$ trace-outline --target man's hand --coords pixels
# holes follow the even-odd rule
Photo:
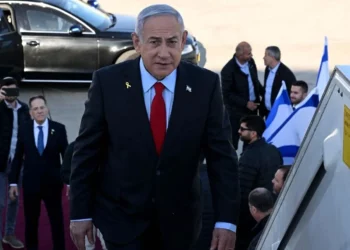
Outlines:
[[[69,194],[70,190],[70,186],[68,184],[66,187],[66,194],[68,201],[70,199],[70,195]]]
[[[234,250],[235,248],[236,237],[236,233],[226,229],[216,228],[215,228],[213,232],[213,238],[212,238],[210,250]]]
[[[251,110],[252,111],[256,110],[258,106],[257,105],[257,104],[251,101],[248,101],[247,106],[247,108]]]
[[[16,186],[11,186],[9,190],[9,196],[12,201],[17,199],[18,195],[18,187]]]
[[[90,244],[94,244],[93,233],[93,228],[92,221],[90,220],[88,221],[71,221],[70,226],[70,232],[72,240],[77,248],[79,250],[85,250],[85,237],[86,235],[88,239],[90,243]]]
[[[5,91],[1,89],[0,90],[0,101],[4,100],[6,96],[5,95]]]

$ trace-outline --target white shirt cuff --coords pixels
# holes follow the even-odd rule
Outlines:
[[[236,232],[236,225],[230,223],[222,222],[216,222],[215,227],[216,228],[220,228],[229,230],[233,232]]]
[[[10,184],[10,188],[12,186],[17,187],[17,184]]]
[[[85,219],[71,220],[71,222],[75,222],[84,221],[90,221],[93,219],[91,218],[87,218]]]

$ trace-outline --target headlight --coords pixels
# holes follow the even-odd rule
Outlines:
[[[182,50],[182,54],[186,54],[192,52],[193,50],[193,49],[192,45],[186,44],[184,47],[183,52]]]

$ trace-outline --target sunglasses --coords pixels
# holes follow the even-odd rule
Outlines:
[[[243,126],[240,126],[240,130],[243,131],[253,131],[251,129],[242,127]]]

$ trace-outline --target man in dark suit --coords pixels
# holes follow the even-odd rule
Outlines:
[[[48,110],[44,96],[34,96],[29,101],[30,113],[34,121],[29,122],[20,127],[16,151],[9,177],[10,189],[10,198],[15,200],[18,195],[18,191],[17,184],[23,160],[23,190],[25,225],[25,239],[26,249],[31,250],[38,250],[38,225],[40,214],[41,201],[44,201],[48,214],[51,226],[54,250],[64,250],[65,246],[62,205],[61,199],[63,185],[60,176],[61,162],[68,143],[66,130],[64,125],[47,119]]]
[[[281,53],[280,49],[276,46],[270,46],[265,49],[264,63],[266,66],[264,77],[264,93],[260,110],[262,116],[267,117],[273,105],[279,91],[282,85],[282,81],[284,81],[286,85],[289,94],[290,94],[291,88],[292,83],[296,81],[296,78],[292,71],[284,64],[281,61]]]
[[[27,105],[19,100],[17,96],[8,96],[6,90],[18,88],[18,83],[13,77],[5,77],[0,83],[0,241],[5,243],[16,249],[24,247],[23,243],[15,237],[16,222],[19,204],[18,199],[15,200],[7,199],[7,204],[5,203],[8,195],[8,177],[11,167],[11,163],[14,157],[17,143],[18,134],[18,130],[20,126],[30,120],[29,110]],[[2,239],[3,218],[2,214],[6,208],[6,220],[4,236]],[[0,250],[4,250],[1,242],[0,242]]]
[[[263,92],[263,88],[259,82],[257,68],[254,60],[252,57],[252,49],[249,43],[245,42],[242,42],[237,45],[235,53],[233,57],[222,69],[221,74],[223,97],[224,102],[230,117],[232,132],[232,143],[236,150],[238,149],[240,119],[245,116],[257,114],[258,109],[260,102],[260,97]]]
[[[226,250],[233,250],[235,241],[235,232],[239,205],[239,189],[236,153],[229,142],[230,132],[229,121],[224,109],[218,74],[181,61],[181,54],[187,35],[181,15],[173,8],[167,5],[153,5],[142,10],[138,16],[136,31],[133,35],[135,50],[141,54],[141,58],[101,69],[95,73],[86,104],[79,135],[75,143],[70,183],[71,219],[71,235],[78,249],[84,249],[84,238],[86,234],[92,242],[92,220],[102,233],[108,250],[189,250],[198,237],[201,227],[201,185],[199,175],[199,161],[201,153],[205,152],[215,211],[215,224],[211,249]]]

